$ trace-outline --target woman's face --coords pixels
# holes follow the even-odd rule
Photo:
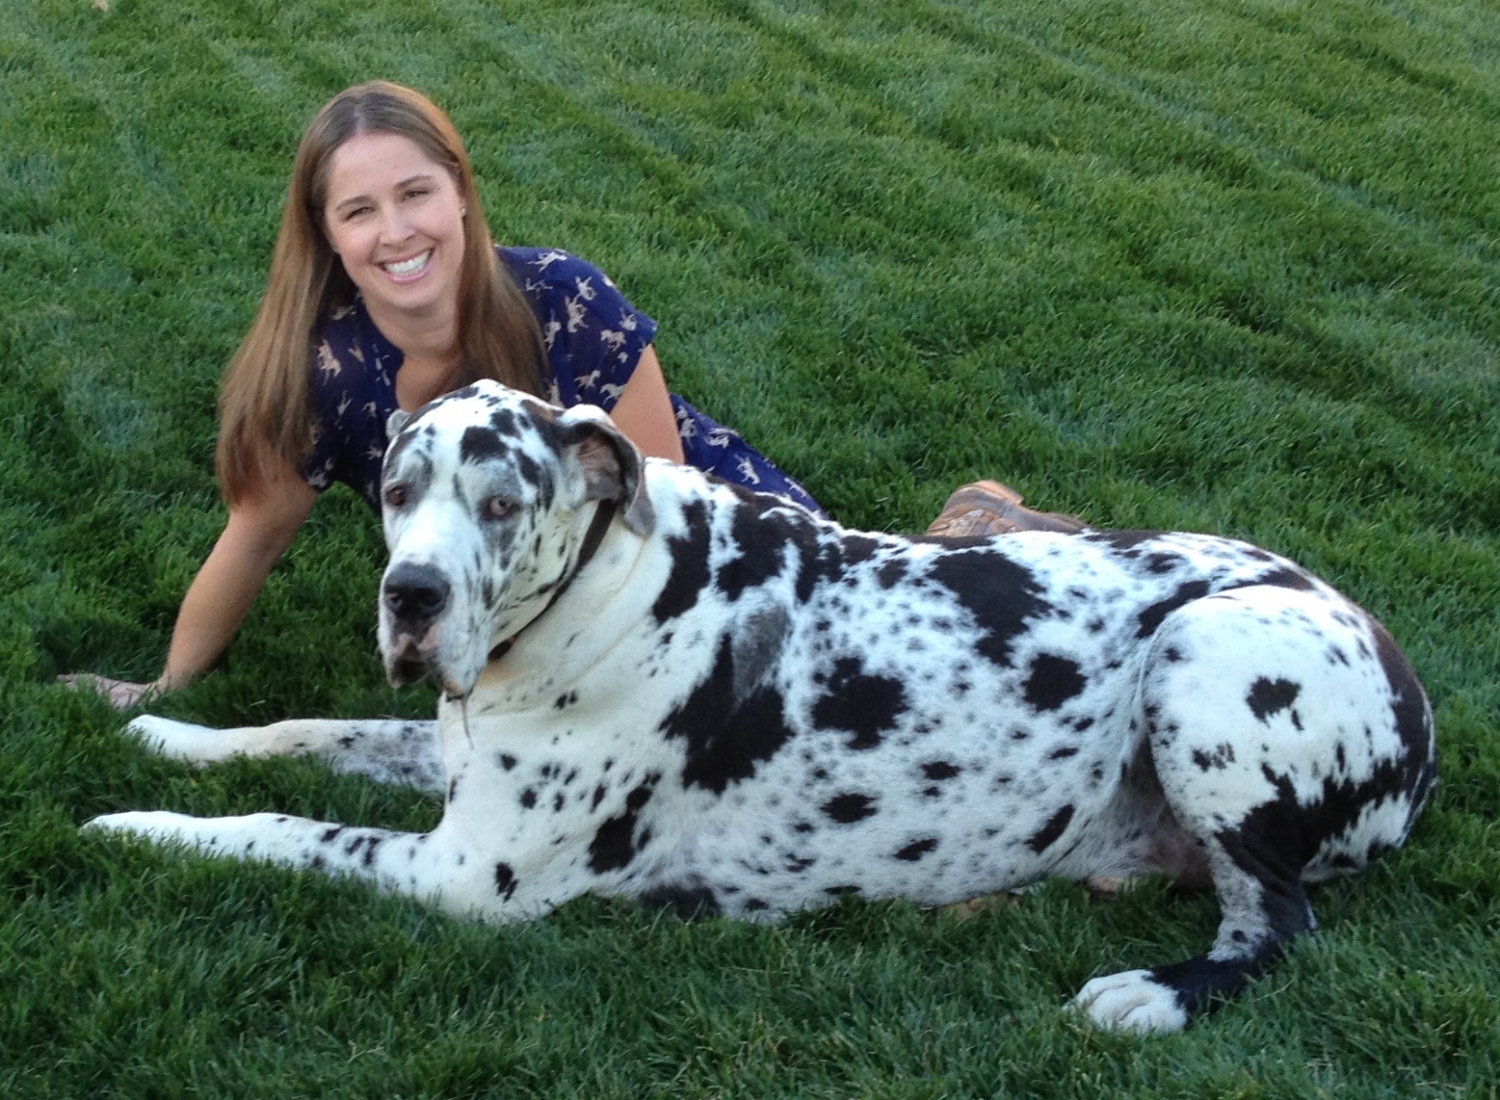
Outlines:
[[[353,283],[360,289],[373,319],[406,322],[442,319],[445,312],[456,309],[465,236],[463,204],[454,178],[447,168],[431,159],[413,140],[393,133],[361,133],[344,142],[330,157],[324,221],[326,235]]]

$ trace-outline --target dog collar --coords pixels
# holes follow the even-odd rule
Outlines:
[[[493,662],[502,659],[510,650],[521,632],[533,625],[551,609],[576,577],[586,566],[602,544],[603,538],[618,508],[613,500],[602,500],[599,505],[587,531],[576,563],[573,569],[554,591],[551,598],[541,612],[513,635],[495,646],[488,655],[488,661]]]

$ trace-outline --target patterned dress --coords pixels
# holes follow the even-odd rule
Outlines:
[[[634,308],[602,270],[559,250],[500,247],[497,251],[531,306],[543,333],[551,372],[549,400],[566,407],[588,402],[611,411],[656,331],[655,321]],[[379,332],[359,298],[327,318],[312,355],[310,385],[317,415],[313,450],[301,473],[320,492],[338,481],[351,486],[378,512],[381,462],[388,442],[384,429],[388,416],[399,407],[394,386],[404,355]],[[822,511],[806,490],[732,432],[674,395],[670,396],[687,464],[723,479],[759,491],[776,493],[817,513]]]

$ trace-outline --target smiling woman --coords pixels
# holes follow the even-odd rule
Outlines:
[[[184,598],[163,672],[148,685],[77,674],[64,681],[103,692],[119,707],[186,684],[209,667],[234,635],[280,555],[289,547],[323,489],[343,481],[380,511],[376,492],[390,413],[413,409],[463,384],[486,377],[564,405],[598,404],[642,452],[688,463],[735,482],[818,509],[810,494],[737,436],[668,392],[653,346],[656,322],[634,308],[602,270],[556,249],[497,248],[489,235],[467,153],[451,122],[429,99],[412,89],[379,80],[347,89],[319,110],[300,142],[266,288],[255,320],[226,372],[221,391],[217,472],[229,513],[227,525]]]

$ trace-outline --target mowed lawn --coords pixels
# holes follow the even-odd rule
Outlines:
[[[1500,973],[1500,8],[1448,0],[1070,0],[614,3],[591,0],[3,0],[0,50],[0,1093],[14,1097],[1206,1097],[1496,1097]],[[674,389],[764,449],[849,525],[920,530],[959,482],[999,476],[1040,505],[1120,528],[1193,528],[1252,540],[1308,564],[1386,621],[1428,686],[1438,716],[1442,785],[1407,847],[1361,876],[1312,890],[1322,929],[1244,996],[1181,1036],[1145,1040],[1092,1032],[1061,1009],[1089,976],[1185,958],[1211,941],[1216,903],[1150,883],[1110,904],[1059,881],[961,921],[899,903],[850,902],[773,927],[678,919],[590,898],[525,927],[478,928],[343,882],[188,857],[76,832],[95,813],[154,806],[208,815],[269,810],[420,830],[437,821],[437,804],[291,760],[191,769],[147,757],[104,703],[56,687],[57,674],[84,669],[144,679],[159,669],[180,597],[224,523],[212,476],[216,381],[257,306],[297,136],[316,108],[340,87],[380,75],[419,85],[449,110],[468,141],[497,238],[565,248],[598,263],[661,327],[656,344]],[[387,689],[375,654],[373,600],[384,548],[368,508],[341,489],[326,496],[218,670],[157,709],[209,725],[244,725],[295,716],[427,715],[432,691]]]

